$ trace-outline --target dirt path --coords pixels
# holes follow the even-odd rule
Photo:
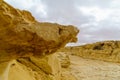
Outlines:
[[[70,69],[71,73],[75,76],[77,80],[120,80],[120,64],[107,62],[95,60],[88,59],[84,59],[80,57],[76,56],[70,56],[71,64]]]

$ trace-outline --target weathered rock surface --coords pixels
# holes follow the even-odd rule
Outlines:
[[[66,25],[61,25],[54,23],[43,23],[37,22],[31,14],[30,12],[23,10],[23,11],[14,8],[5,2],[1,0],[0,1],[0,80],[61,80],[61,65],[58,59],[55,54],[51,54],[53,53],[60,48],[64,46],[69,42],[74,42],[77,40],[76,36],[79,31],[78,30],[78,29],[71,25],[65,26]]]
[[[55,54],[51,54],[53,55],[46,56],[45,58],[40,58],[42,59],[33,57],[29,58],[22,58],[15,60],[13,60],[9,62],[0,63],[0,80],[61,80],[61,67],[60,63]]]
[[[101,42],[98,42],[93,44],[89,44],[81,46],[73,47],[68,47],[62,50],[62,51],[67,53],[76,55],[86,58],[95,59],[107,61],[113,62],[117,62],[120,63],[120,41],[105,41]]]
[[[61,64],[61,67],[66,68],[70,66],[70,60],[69,55],[63,52],[58,52],[56,53],[59,60]]]
[[[76,36],[78,32],[78,29],[70,25],[67,26],[61,25],[54,23],[41,23],[36,21],[33,16],[29,12],[24,10],[22,11],[14,8],[7,4],[6,2],[2,1],[0,4],[0,40],[0,62],[3,61],[7,61],[13,59],[15,59],[21,57],[27,57],[32,55],[35,56],[40,56],[53,53],[54,52],[58,49],[63,46],[67,43],[73,41],[74,41],[77,39]]]
[[[71,66],[71,61],[69,55],[70,57],[70,55],[63,52],[57,52],[55,53],[57,57],[58,58],[61,65],[61,80],[76,80],[75,75],[72,75],[71,71],[70,73],[71,69],[70,71],[69,66]]]

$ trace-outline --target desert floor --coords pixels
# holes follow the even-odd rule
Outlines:
[[[68,70],[69,70],[71,74],[75,76],[76,80],[120,80],[120,64],[116,63],[107,62],[96,60],[86,59],[76,56],[72,56],[72,55],[70,56],[71,64]]]

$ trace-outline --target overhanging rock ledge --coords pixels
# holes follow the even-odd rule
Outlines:
[[[36,21],[34,17],[32,16],[30,12],[23,10],[16,9],[11,6],[5,2],[1,0],[0,1],[0,62],[7,61],[14,59],[16,59],[21,57],[25,57],[36,56],[41,57],[41,56],[53,53],[58,49],[61,47],[65,46],[68,42],[76,41],[76,36],[79,31],[77,28],[71,25],[66,26],[64,25],[60,25],[55,23],[51,23],[45,22],[44,23]]]

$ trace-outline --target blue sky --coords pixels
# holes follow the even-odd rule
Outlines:
[[[52,22],[69,25],[69,24],[78,27],[79,30],[80,28],[80,32],[78,35],[78,40],[77,45],[80,44],[89,43],[98,41],[109,40],[120,40],[119,33],[120,35],[120,4],[119,6],[120,0],[26,0],[4,0],[13,6],[15,7],[23,10],[24,9],[30,11],[37,20],[43,22]]]

